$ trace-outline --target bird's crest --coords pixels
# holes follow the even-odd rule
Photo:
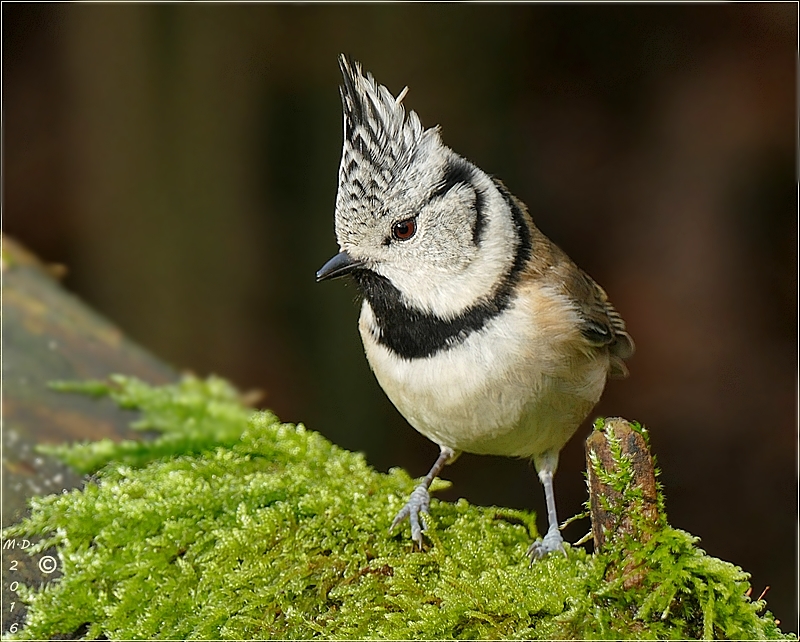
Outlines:
[[[434,130],[425,131],[415,111],[406,112],[402,104],[407,87],[396,97],[384,86],[377,83],[370,73],[364,73],[359,63],[341,54],[339,61],[344,81],[340,89],[344,115],[344,142],[339,174],[338,213],[358,209],[369,202],[373,211],[380,210],[374,206],[384,201],[406,167],[412,165],[425,134]]]

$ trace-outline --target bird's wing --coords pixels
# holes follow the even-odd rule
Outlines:
[[[635,352],[635,344],[626,329],[625,322],[609,300],[604,289],[582,270],[570,270],[570,274],[565,283],[565,289],[574,301],[581,317],[581,332],[590,344],[599,347],[607,345],[612,358],[612,375],[623,377],[628,375],[623,360],[628,358]]]

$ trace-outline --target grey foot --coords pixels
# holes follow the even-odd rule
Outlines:
[[[409,519],[411,527],[411,536],[413,541],[422,549],[423,545],[422,531],[426,529],[427,525],[422,513],[429,513],[430,495],[428,489],[420,483],[411,494],[408,501],[394,519],[390,527],[390,531],[407,518]]]
[[[527,551],[527,554],[531,561],[531,565],[534,561],[539,560],[552,553],[559,552],[566,557],[566,551],[564,547],[564,541],[560,533],[557,529],[549,529],[544,538],[540,538],[531,544]]]

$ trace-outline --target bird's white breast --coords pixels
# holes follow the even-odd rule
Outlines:
[[[368,360],[380,384],[391,401],[412,426],[437,444],[466,452],[512,456],[531,456],[562,447],[599,399],[605,384],[608,368],[608,354],[576,350],[578,324],[575,310],[561,295],[545,287],[530,285],[522,289],[508,308],[458,345],[439,351],[429,358],[403,359],[376,340],[377,325],[368,301],[363,301],[359,327]]]

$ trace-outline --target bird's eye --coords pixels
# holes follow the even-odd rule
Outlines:
[[[417,228],[415,218],[411,218],[394,223],[392,227],[392,234],[395,239],[403,241],[407,240],[414,236]]]

